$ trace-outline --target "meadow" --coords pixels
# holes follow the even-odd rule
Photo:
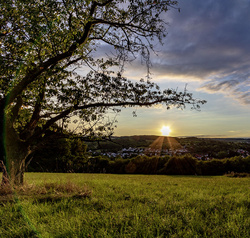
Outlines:
[[[26,185],[21,189],[16,190],[14,200],[7,196],[0,196],[0,237],[120,237],[198,237],[250,237],[250,178],[234,178],[223,176],[176,176],[154,175],[126,175],[104,174],[25,173]]]

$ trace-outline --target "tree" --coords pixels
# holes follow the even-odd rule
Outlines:
[[[63,138],[55,133],[54,135],[49,137],[45,142],[43,146],[40,146],[37,150],[30,154],[27,160],[26,166],[27,170],[31,171],[52,172],[67,172],[72,171],[76,172],[83,171],[82,167],[87,155],[87,145],[82,141],[78,138],[73,138],[71,137],[67,138]]]
[[[112,121],[104,121],[105,113],[109,110],[119,111],[121,107],[150,106],[163,102],[169,108],[173,105],[183,108],[187,104],[191,104],[195,109],[206,101],[192,99],[192,95],[186,92],[178,92],[170,89],[161,91],[158,86],[149,80],[137,82],[131,82],[122,76],[124,62],[140,56],[149,68],[150,64],[150,53],[153,49],[152,40],[161,41],[164,35],[166,25],[160,14],[167,11],[171,7],[175,8],[176,1],[167,0],[163,1],[138,0],[33,0],[7,0],[0,3],[1,12],[0,21],[0,67],[0,127],[2,159],[5,163],[12,182],[16,184],[22,184],[25,161],[28,155],[37,148],[49,130],[55,130],[54,124],[60,122],[62,126],[68,125],[71,116],[78,116],[81,121],[78,132],[86,136],[99,136],[111,134],[113,129]],[[99,46],[108,46],[113,48],[113,55],[102,58],[95,56]],[[78,75],[75,69],[84,66],[89,66],[89,72],[84,76]],[[110,70],[116,69],[116,73]]]

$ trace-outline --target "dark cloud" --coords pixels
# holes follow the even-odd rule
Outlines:
[[[218,91],[222,89],[229,89],[229,90],[233,88],[234,87],[239,84],[239,82],[235,80],[229,80],[231,81],[226,81],[219,83],[215,84],[217,83],[209,83],[205,85],[207,86],[203,86],[209,90],[214,91]]]
[[[159,56],[151,58],[155,70],[158,74],[190,76],[205,81],[201,89],[211,92],[221,92],[232,96],[236,99],[245,104],[250,104],[250,23],[250,0],[241,0],[237,1],[233,0],[210,0],[206,1],[186,0],[180,0],[179,5],[181,12],[179,13],[173,10],[169,11],[166,15],[166,19],[170,24],[164,46],[159,49]]]
[[[204,1],[190,0],[179,0],[180,14],[177,10],[172,9],[163,16],[170,25],[167,29],[168,33],[163,46],[156,46],[157,56],[153,54],[151,55],[153,78],[158,76],[162,79],[166,78],[166,80],[170,78],[188,80],[198,80],[203,83],[200,89],[209,93],[220,92],[237,100],[243,104],[250,104],[250,4],[250,0],[208,0]],[[139,77],[146,75],[147,70],[141,64],[140,59],[127,65],[128,76],[132,78]],[[106,57],[114,52],[113,46],[102,44],[95,53],[93,57]]]

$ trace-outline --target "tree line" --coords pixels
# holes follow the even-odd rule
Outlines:
[[[28,163],[27,170],[31,172],[64,172],[87,173],[105,173],[128,174],[155,174],[178,175],[222,175],[229,172],[246,173],[250,172],[250,156],[244,158],[240,156],[235,156],[230,158],[218,159],[213,159],[206,161],[199,160],[189,154],[187,154],[180,156],[175,155],[173,156],[138,156],[126,159],[119,157],[112,159],[102,155],[94,156],[87,152],[87,147],[85,143],[79,139],[67,139],[64,138],[56,140],[48,140],[48,143],[34,153],[30,155],[30,163]]]

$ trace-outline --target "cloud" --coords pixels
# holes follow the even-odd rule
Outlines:
[[[239,101],[242,104],[246,105],[250,105],[250,73],[247,72],[247,69],[241,71],[237,70],[233,72],[229,72],[212,77],[209,81],[204,84],[200,89],[209,93],[219,92],[227,96]]]
[[[249,24],[250,20],[250,1],[244,0],[237,1],[231,0],[223,0],[219,1],[213,0],[204,1],[186,0],[180,0],[179,3],[181,10],[181,14],[174,10],[167,13],[166,18],[170,23],[167,36],[163,47],[159,48],[159,55],[152,57],[153,69],[154,74],[159,78],[184,78],[202,81],[203,83],[200,89],[207,92],[213,93],[217,92],[222,93],[231,97],[243,104],[250,104],[250,75],[249,71],[250,67],[250,28]]]
[[[167,28],[168,33],[163,46],[158,44],[155,48],[157,55],[151,53],[151,61],[153,66],[151,69],[153,81],[161,82],[197,82],[201,91],[212,93],[219,93],[225,95],[242,104],[250,105],[250,39],[250,0],[208,0],[204,1],[190,0],[179,0],[180,13],[176,10],[172,9],[162,16],[170,24]],[[138,79],[147,75],[147,71],[146,66],[142,66],[139,58],[131,63],[127,63],[124,74],[131,79]],[[96,57],[106,57],[114,50],[112,46],[101,44],[94,55]]]

